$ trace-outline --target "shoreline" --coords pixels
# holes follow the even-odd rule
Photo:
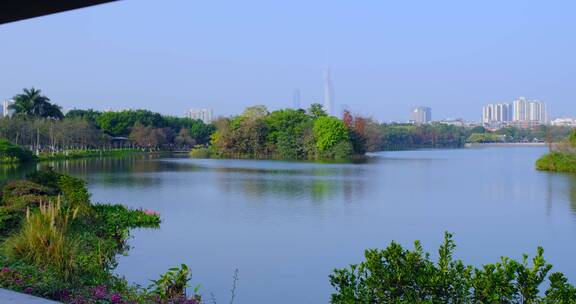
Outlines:
[[[488,147],[493,146],[498,147],[544,147],[548,144],[546,143],[539,143],[541,142],[533,143],[520,143],[522,142],[515,143],[511,142],[513,143],[467,143],[462,147],[465,148],[484,147]]]

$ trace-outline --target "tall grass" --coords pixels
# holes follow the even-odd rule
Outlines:
[[[78,240],[68,235],[68,232],[72,223],[76,218],[79,209],[62,208],[60,197],[55,202],[41,203],[38,209],[33,211],[27,209],[25,220],[21,231],[7,239],[3,246],[7,257],[26,261],[41,268],[49,268],[53,270],[62,277],[62,279],[71,283],[79,269],[76,259],[79,252],[79,244]]]

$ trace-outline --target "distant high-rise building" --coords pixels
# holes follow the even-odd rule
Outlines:
[[[531,128],[540,125],[544,125],[548,124],[548,117],[546,104],[540,101],[534,100],[529,100],[524,97],[519,97],[511,103],[488,104],[483,107],[482,122],[485,127],[496,129],[506,126],[513,126],[523,128]]]
[[[412,109],[411,116],[411,121],[416,124],[422,124],[431,122],[432,118],[431,111],[432,111],[430,107],[419,106],[421,107],[416,107]]]
[[[2,111],[1,116],[3,117],[7,117],[12,115],[14,111],[10,109],[9,110],[9,106],[14,102],[9,100],[4,100],[2,106]]]
[[[484,106],[483,109],[482,121],[484,124],[499,123],[503,123],[508,122],[512,120],[512,104],[506,103],[501,103],[497,104],[489,104]]]
[[[544,125],[548,124],[548,117],[547,108],[545,103],[537,100],[528,100],[524,97],[520,97],[514,101],[514,107],[513,122],[529,122],[532,124],[540,125]]]
[[[207,124],[212,122],[213,117],[213,113],[212,109],[208,109],[204,108],[205,109],[190,109],[186,112],[186,116],[192,119],[197,119],[201,120],[205,123]]]
[[[330,68],[326,68],[324,72],[324,107],[328,115],[334,115],[333,110],[334,112],[334,90],[331,77],[331,73]]]
[[[301,94],[299,89],[295,89],[293,93],[293,108],[296,109],[300,109],[301,107]]]

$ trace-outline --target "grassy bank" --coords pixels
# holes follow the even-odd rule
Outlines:
[[[67,160],[72,159],[76,159],[96,157],[120,157],[129,155],[133,154],[144,153],[148,153],[150,152],[140,149],[113,149],[111,150],[88,149],[84,150],[71,150],[53,153],[48,152],[44,153],[40,153],[39,157],[38,157],[40,161]]]
[[[187,266],[172,269],[157,280],[148,288],[132,286],[123,279],[111,273],[117,264],[116,259],[117,254],[126,254],[129,248],[127,241],[130,229],[138,227],[156,228],[160,225],[160,214],[146,210],[132,210],[120,205],[101,204],[97,205],[91,204],[90,197],[83,181],[67,175],[61,175],[48,169],[31,174],[24,180],[13,181],[3,186],[0,205],[0,288],[6,288],[68,303],[201,303],[198,296],[186,297],[185,290],[191,277]]]
[[[563,172],[576,173],[576,153],[556,152],[552,152],[545,155],[538,159],[536,163],[536,167],[538,170]]]

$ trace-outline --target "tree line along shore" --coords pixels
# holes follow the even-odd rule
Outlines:
[[[49,160],[125,154],[147,151],[191,150],[192,157],[310,160],[348,160],[367,152],[429,148],[459,148],[468,143],[521,142],[541,141],[545,139],[559,141],[569,134],[569,128],[543,126],[533,129],[504,128],[493,132],[481,127],[470,128],[436,123],[420,125],[396,123],[379,123],[371,118],[344,111],[340,117],[328,116],[320,104],[313,104],[307,109],[285,109],[270,111],[264,106],[249,107],[241,114],[229,117],[221,117],[208,124],[198,120],[163,115],[146,110],[129,110],[114,112],[75,109],[63,114],[60,107],[32,87],[13,97],[12,116],[0,118],[0,163],[11,163],[35,160]]]

